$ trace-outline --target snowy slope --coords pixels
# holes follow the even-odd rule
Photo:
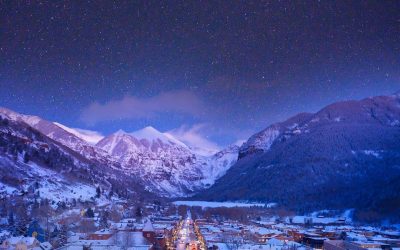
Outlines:
[[[209,155],[199,154],[197,150],[189,147],[168,133],[163,133],[150,126],[131,133],[120,130],[104,138],[96,132],[70,128],[59,123],[47,121],[35,116],[23,115],[4,108],[0,110],[1,116],[13,121],[23,122],[74,151],[85,158],[117,170],[122,169],[125,173],[138,178],[146,185],[146,189],[159,195],[171,197],[187,196],[212,185],[219,178],[237,161],[238,147],[233,146],[214,154]]]
[[[71,201],[72,199],[84,201],[89,201],[96,196],[96,186],[84,183],[68,181],[63,175],[55,171],[39,165],[33,162],[24,163],[22,159],[20,159],[16,162],[9,158],[10,157],[0,157],[0,164],[3,171],[9,166],[12,166],[14,174],[23,176],[25,180],[23,184],[18,186],[13,187],[10,185],[1,184],[2,188],[0,186],[0,196],[9,195],[16,195],[23,190],[27,190],[31,187],[37,185],[35,192],[39,197],[48,199],[57,203],[63,201]]]
[[[71,149],[88,159],[93,160],[102,164],[108,165],[114,167],[118,167],[119,163],[103,150],[93,145],[84,139],[89,137],[87,136],[83,136],[83,133],[78,131],[74,129],[69,128],[61,124],[48,121],[36,116],[32,116],[20,114],[5,108],[0,108],[0,116],[4,117],[10,120],[19,122],[23,122],[37,130],[43,134]],[[93,141],[97,137],[90,136],[90,138]]]
[[[186,196],[212,185],[217,178],[221,177],[232,164],[236,161],[237,157],[238,147],[233,147],[214,155],[207,157],[195,154],[191,149],[168,133],[162,133],[151,127],[147,127],[143,129],[132,133],[127,133],[121,130],[111,135],[106,137],[96,145],[117,158],[125,170],[140,177],[147,185],[148,190],[158,193],[164,196],[176,197],[181,196]]]
[[[104,136],[95,131],[86,130],[82,129],[74,128],[70,128],[62,124],[55,122],[53,123],[58,126],[68,132],[74,135],[90,144],[94,145],[102,139],[104,138]]]
[[[20,195],[20,193],[26,193],[37,198],[46,198],[56,203],[60,201],[71,201],[71,199],[92,200],[97,186],[101,186],[102,190],[109,190],[113,189],[126,190],[127,195],[131,194],[141,195],[136,191],[144,188],[137,183],[135,178],[127,176],[122,172],[106,165],[103,165],[83,157],[64,145],[55,141],[31,127],[27,123],[17,120],[12,120],[1,114],[0,125],[0,197],[11,195]]]

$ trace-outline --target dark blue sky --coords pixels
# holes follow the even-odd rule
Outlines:
[[[150,124],[162,131],[177,129],[182,133],[186,132],[204,136],[220,145],[225,145],[246,137],[270,124],[302,111],[315,111],[332,102],[347,99],[358,99],[369,96],[390,94],[400,89],[400,1],[281,1],[164,1],[122,1],[115,3],[108,1],[59,1],[28,3],[20,1],[8,1],[1,4],[0,47],[0,105],[23,113],[32,114],[63,123],[68,126],[96,130],[106,135],[120,128],[129,132]]]

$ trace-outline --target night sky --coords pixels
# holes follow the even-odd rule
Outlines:
[[[171,131],[179,137],[186,136],[211,147],[222,146],[241,140],[273,123],[303,111],[314,112],[332,102],[348,99],[358,99],[375,95],[389,95],[400,89],[400,1],[273,1],[269,2],[241,1],[120,1],[81,1],[68,2],[1,1],[0,31],[0,105],[22,113],[38,115],[48,120],[57,121],[68,126],[99,131],[105,135],[120,129],[131,131],[150,125],[162,131]]]

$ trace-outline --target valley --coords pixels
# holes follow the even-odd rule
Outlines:
[[[149,126],[131,133],[120,130],[107,136],[88,136],[78,130],[34,116],[20,114],[4,108],[0,109],[0,155],[1,181],[0,185],[3,244],[11,244],[29,235],[29,226],[41,227],[43,237],[36,244],[46,242],[60,249],[74,249],[96,245],[98,249],[114,247],[123,249],[127,247],[165,249],[262,249],[319,248],[326,244],[350,244],[364,237],[376,247],[397,246],[398,196],[399,192],[400,134],[400,95],[373,97],[357,101],[341,102],[330,105],[313,114],[303,113],[271,126],[252,136],[242,146],[232,145],[217,152],[203,154],[168,134]]]

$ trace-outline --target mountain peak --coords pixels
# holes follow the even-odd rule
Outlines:
[[[143,136],[144,137],[150,136],[154,136],[158,137],[163,136],[163,133],[151,126],[147,126],[142,129],[136,131],[131,134],[135,135],[137,137]]]
[[[118,130],[112,134],[115,135],[119,136],[127,134],[127,132],[123,131],[125,130],[120,129]]]
[[[151,126],[147,126],[142,129],[142,130],[154,132],[156,132],[160,133],[158,130]]]
[[[157,139],[162,139],[166,136],[165,135],[153,127],[152,126],[148,126],[144,128],[133,132],[131,133],[130,134],[139,139],[146,139],[150,140]]]
[[[15,120],[17,115],[18,117],[19,115],[19,114],[9,109],[2,107],[0,107],[0,114],[4,115],[3,116],[4,118],[4,116],[10,119],[11,119]]]
[[[31,126],[35,126],[37,124],[42,120],[40,117],[31,115],[27,115],[21,114],[12,110],[2,107],[0,107],[0,114],[2,114],[8,118],[9,119],[16,121],[18,120],[26,123]]]
[[[170,143],[178,145],[187,148],[187,145],[182,142],[174,137],[174,136],[166,132],[161,132],[155,128],[151,126],[146,126],[144,128],[131,133],[130,134],[136,138],[140,140],[140,139],[144,139],[150,141],[156,140],[160,140],[164,143]]]

